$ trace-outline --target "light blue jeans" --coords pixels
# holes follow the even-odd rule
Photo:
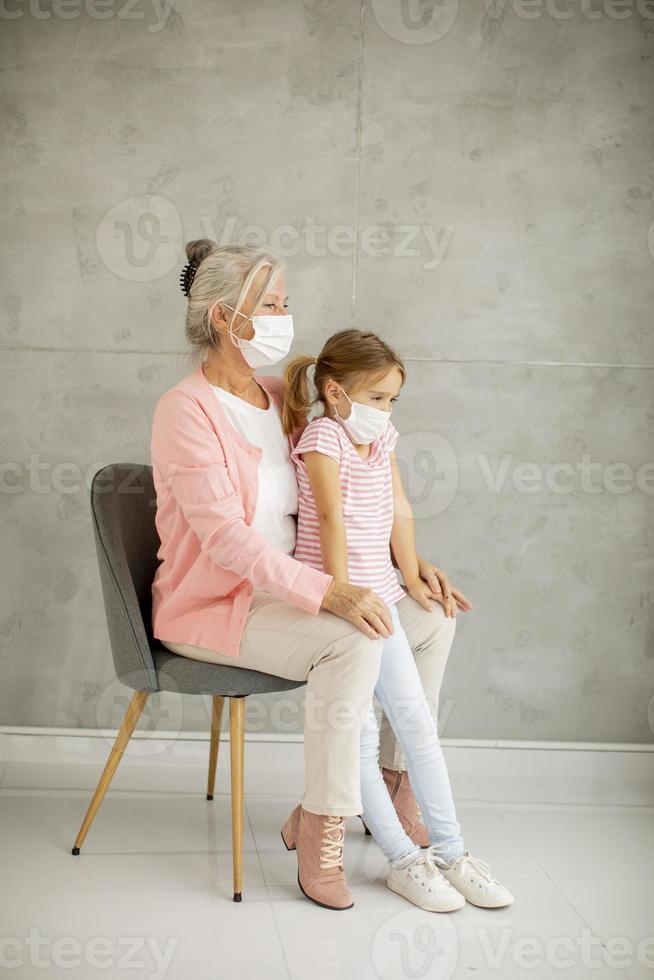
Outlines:
[[[395,603],[388,603],[394,626],[394,634],[383,641],[380,670],[374,692],[404,754],[410,782],[422,814],[431,844],[439,844],[439,856],[449,863],[464,854],[464,844],[453,801],[447,768],[438,737],[436,723],[428,704],[412,650],[402,625]],[[421,850],[405,832],[390,798],[379,764],[379,727],[372,704],[368,716],[362,723],[360,739],[362,817],[390,863],[397,861],[413,853],[420,856]]]

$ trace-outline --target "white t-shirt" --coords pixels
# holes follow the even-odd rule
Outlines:
[[[292,556],[295,550],[297,530],[296,516],[298,511],[298,484],[294,465],[291,459],[288,440],[283,431],[281,419],[273,398],[264,391],[270,403],[268,410],[260,408],[216,385],[211,386],[233,425],[246,440],[262,449],[258,467],[258,489],[256,505],[251,525],[281,551]]]

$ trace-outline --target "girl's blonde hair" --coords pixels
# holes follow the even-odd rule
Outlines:
[[[326,342],[317,358],[307,355],[297,355],[285,367],[283,376],[284,384],[284,398],[282,420],[284,433],[288,434],[298,427],[304,427],[308,420],[309,409],[319,401],[326,407],[324,388],[327,381],[332,379],[345,387],[349,384],[356,388],[368,378],[372,382],[384,376],[394,364],[401,372],[403,385],[406,378],[405,367],[398,353],[375,333],[352,328],[335,333]],[[309,390],[308,371],[314,364],[315,368],[313,381],[318,397],[312,398]]]
[[[187,258],[198,266],[189,292],[185,326],[185,333],[190,346],[189,356],[196,367],[203,363],[208,353],[220,347],[220,335],[210,326],[214,307],[222,302],[233,308],[229,325],[239,326],[235,321],[236,314],[259,270],[269,267],[270,271],[254,301],[254,309],[269,289],[271,282],[284,267],[279,257],[269,248],[237,245],[219,246],[215,241],[208,239],[188,241],[185,247]]]

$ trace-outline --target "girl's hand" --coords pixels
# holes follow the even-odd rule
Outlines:
[[[458,590],[451,586],[445,573],[427,560],[419,557],[418,562],[420,576],[425,582],[431,591],[444,607],[445,615],[456,617],[457,607],[463,611],[468,611],[473,608],[471,602]]]
[[[444,608],[447,616],[447,607],[444,601],[444,597],[442,591],[434,592],[422,578],[419,578],[409,582],[405,582],[405,587],[410,595],[415,599],[426,609],[431,612],[433,607],[433,601],[439,602]]]

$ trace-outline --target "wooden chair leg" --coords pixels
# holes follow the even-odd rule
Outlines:
[[[231,783],[232,830],[233,880],[234,893],[233,900],[239,903],[242,899],[242,868],[243,834],[244,737],[245,723],[245,697],[231,697],[230,702],[230,737]]]
[[[214,695],[212,699],[212,713],[208,779],[207,790],[207,800],[213,800],[219,745],[219,738],[223,712],[224,700],[222,696]]]
[[[131,736],[149,696],[149,692],[143,691],[135,691],[131,700],[100,779],[83,821],[72,850],[72,855],[78,855],[97,811],[109,786]]]

